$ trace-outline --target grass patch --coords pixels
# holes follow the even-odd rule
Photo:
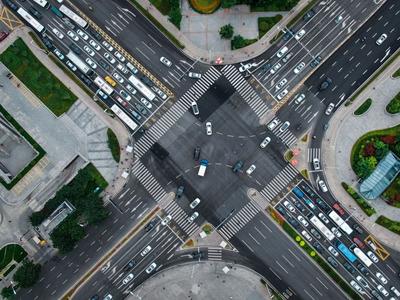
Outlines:
[[[396,71],[394,72],[396,73],[393,73],[392,77],[396,78],[400,77],[400,68]]]
[[[189,2],[192,8],[199,13],[204,14],[210,14],[217,10],[220,6],[221,4],[221,0],[190,0]]]
[[[68,110],[77,99],[77,97],[36,58],[21,38],[19,38],[0,55],[0,59],[11,72],[16,76],[57,116],[59,116]]]
[[[156,7],[163,15],[168,15],[169,11],[171,10],[171,6],[169,0],[150,0],[150,3]]]
[[[118,162],[120,161],[120,146],[117,138],[113,131],[109,128],[107,130],[108,142],[108,146],[115,161]]]
[[[23,178],[36,164],[46,153],[44,149],[33,139],[15,119],[0,105],[0,112],[8,122],[12,124],[13,126],[28,142],[38,153],[38,155],[16,176],[14,178],[10,183],[5,182],[1,177],[0,182],[8,191],[19,182],[19,180]]]
[[[92,163],[89,163],[85,168],[90,176],[93,178],[96,183],[100,188],[105,189],[108,185],[108,183],[96,168]]]
[[[344,182],[341,183],[342,186],[346,191],[356,202],[359,206],[364,212],[367,216],[371,216],[376,213],[375,209],[369,205],[369,203],[356,192],[358,191],[355,190],[350,186]]]
[[[262,1],[258,1],[258,3],[263,2],[265,3],[261,4],[255,4],[256,1],[240,0],[238,4],[246,4],[251,1],[250,7],[250,11],[252,12],[279,11],[288,11],[298,4],[299,0],[286,0],[284,1],[280,0]]]
[[[377,218],[376,223],[397,234],[400,234],[400,222],[394,221],[382,215]]]
[[[289,150],[285,152],[284,156],[285,160],[289,162],[294,156],[293,151],[291,150]]]
[[[39,47],[47,52],[48,52],[48,50],[45,45],[44,45],[42,41],[34,32],[30,31],[28,33],[32,39]]]
[[[0,270],[2,271],[4,267],[5,267],[13,260],[19,263],[20,262],[27,256],[27,253],[20,245],[16,244],[9,244],[0,249]]]
[[[262,17],[258,18],[258,23],[259,39],[263,36],[273,27],[282,19],[282,15],[277,15],[273,17]]]
[[[396,114],[400,112],[400,91],[388,104],[386,107],[386,111],[391,114]]]
[[[209,224],[205,224],[202,228],[202,229],[208,236],[212,231],[212,226]]]
[[[304,169],[300,171],[301,175],[308,180],[309,180],[308,170],[306,169]]]
[[[258,41],[258,39],[244,39],[244,38],[238,43],[237,41],[236,43],[234,39],[231,40],[231,50],[234,50],[243,48],[248,46]]]
[[[382,195],[384,197],[388,204],[392,205],[398,208],[400,208],[400,176],[397,176],[397,177],[389,186],[384,192]]]
[[[307,142],[308,138],[308,134],[307,134],[305,135],[301,138],[302,143],[303,142]]]
[[[370,98],[369,98],[363,102],[355,111],[354,114],[357,116],[359,116],[365,113],[370,107],[372,103],[372,99]]]

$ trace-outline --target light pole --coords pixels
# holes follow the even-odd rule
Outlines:
[[[14,288],[14,282],[12,281],[10,281],[11,285],[14,295],[16,295],[16,292]]]

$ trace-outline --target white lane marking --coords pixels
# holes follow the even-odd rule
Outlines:
[[[266,236],[264,235],[263,234],[257,227],[254,227],[257,232],[265,239],[266,239]]]
[[[311,282],[310,285],[320,296],[324,296],[323,295]]]
[[[293,253],[291,249],[288,249],[289,252],[300,262],[301,262],[301,260],[297,255]]]
[[[289,261],[288,258],[286,258],[283,254],[282,256],[287,262],[290,266],[294,268],[295,267],[292,262]]]
[[[313,300],[315,300],[314,297],[313,298],[309,292],[308,294],[308,291],[304,289],[303,289],[306,294]]]
[[[282,280],[278,275],[277,273],[273,271],[271,267],[269,267],[269,270],[280,280]]]
[[[260,221],[262,225],[263,224],[272,234],[272,230],[262,221]]]
[[[316,277],[317,281],[319,281],[322,286],[324,286],[328,291],[329,288],[318,278],[320,277]]]
[[[246,246],[247,247],[254,253],[254,250],[243,240],[241,240]]]
[[[251,234],[250,232],[249,235],[259,246],[260,244]]]
[[[288,271],[277,261],[275,261],[276,264],[281,267],[284,271],[284,272],[288,274]]]

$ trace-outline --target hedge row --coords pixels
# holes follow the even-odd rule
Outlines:
[[[376,213],[375,209],[369,205],[367,201],[363,198],[350,186],[347,183],[343,182],[342,181],[342,186],[346,191],[356,202],[359,206],[367,215],[367,216],[371,216]]]

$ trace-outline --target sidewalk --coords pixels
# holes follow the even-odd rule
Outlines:
[[[399,116],[390,115],[386,113],[385,108],[387,104],[400,90],[400,79],[394,79],[390,77],[400,66],[400,58],[390,65],[366,90],[359,95],[352,105],[347,107],[343,106],[335,113],[330,122],[330,125],[326,133],[321,147],[322,161],[324,164],[325,175],[331,191],[335,196],[370,232],[386,245],[396,250],[400,251],[400,240],[398,235],[376,224],[375,221],[380,214],[394,220],[400,221],[400,210],[385,203],[382,199],[378,199],[368,202],[376,209],[377,213],[368,218],[365,214],[341,186],[341,182],[345,182],[350,185],[358,189],[357,178],[350,165],[350,155],[353,144],[362,135],[372,130],[381,129],[396,126],[400,121]],[[353,113],[368,97],[373,100],[371,107],[366,113],[360,116],[354,116]]]

